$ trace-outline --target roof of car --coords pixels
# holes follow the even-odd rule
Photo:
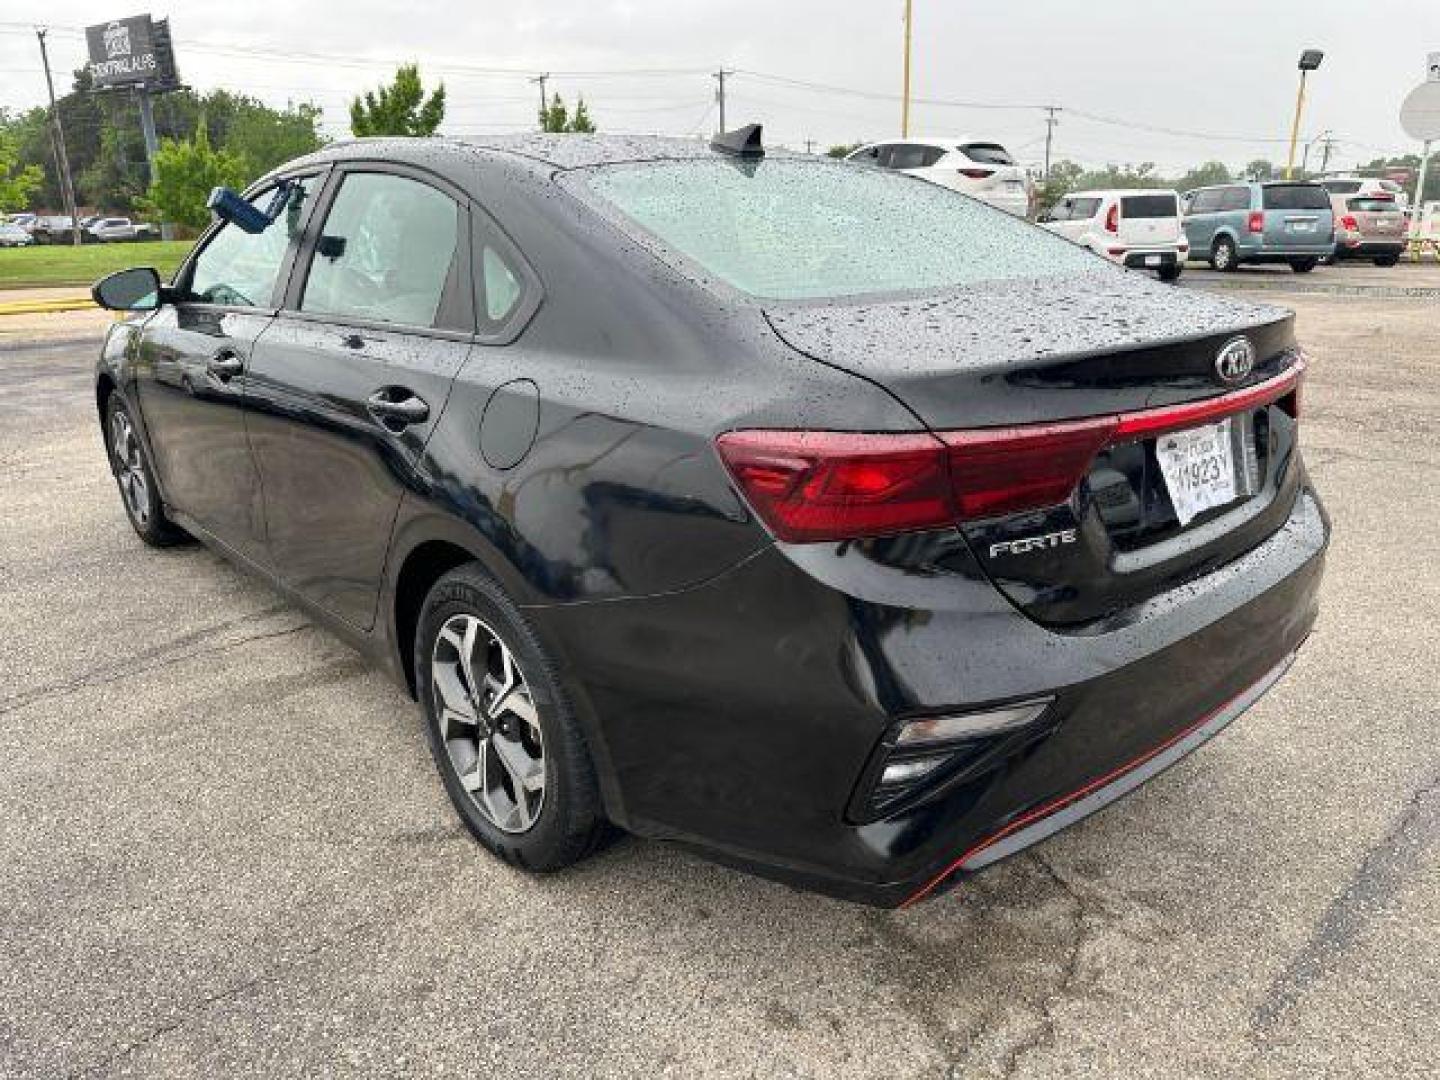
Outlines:
[[[412,159],[434,153],[453,155],[481,151],[514,155],[558,169],[576,169],[627,162],[654,160],[690,160],[716,158],[732,159],[710,147],[708,140],[658,136],[532,133],[461,140],[446,138],[371,138],[346,140],[330,144],[305,160],[330,160],[370,156],[379,151],[392,151],[397,158]],[[767,149],[767,156],[799,156],[781,148]]]
[[[999,146],[1003,145],[998,140],[992,139],[966,136],[960,137],[916,137],[891,138],[876,140],[863,144],[861,148],[872,146],[903,144],[928,146],[945,149],[951,149],[974,144]]]

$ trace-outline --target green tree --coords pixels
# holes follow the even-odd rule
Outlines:
[[[1245,178],[1258,181],[1268,181],[1276,178],[1276,170],[1274,164],[1267,159],[1255,159],[1247,164],[1243,172]]]
[[[246,164],[240,156],[228,150],[212,148],[203,117],[197,125],[194,137],[188,140],[165,139],[156,151],[154,162],[154,178],[142,205],[147,213],[192,230],[202,229],[210,220],[206,204],[211,190],[218,186],[241,187],[246,181]]]
[[[559,94],[556,92],[547,108],[541,110],[539,116],[541,131],[551,133],[594,133],[596,129],[583,98],[578,98],[573,113],[568,112]]]
[[[838,159],[843,159],[856,150],[863,144],[858,142],[850,144],[839,144],[830,146],[825,152],[826,156]]]
[[[1037,192],[1037,204],[1040,211],[1047,210],[1068,193],[1079,189],[1078,181],[1085,171],[1079,164],[1066,160],[1060,160],[1053,163],[1046,179],[1039,184]]]
[[[1173,185],[1175,189],[1182,192],[1205,186],[1232,182],[1233,176],[1229,167],[1218,161],[1209,161],[1193,168],[1176,180]]]
[[[321,108],[307,103],[288,107],[281,112],[247,100],[244,107],[238,110],[230,125],[223,144],[225,148],[237,154],[245,163],[249,178],[253,179],[285,162],[320,148],[325,143],[318,126],[321,116]]]
[[[21,164],[19,156],[19,140],[7,129],[0,126],[0,212],[5,212],[26,209],[34,192],[39,189],[43,181],[43,170],[36,164]]]
[[[375,136],[429,136],[435,133],[443,119],[445,110],[445,88],[443,83],[426,99],[417,64],[408,64],[398,68],[393,84],[353,99],[350,110],[352,132],[358,137]]]

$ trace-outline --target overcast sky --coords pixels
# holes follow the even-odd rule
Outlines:
[[[688,134],[714,130],[714,69],[740,69],[728,82],[727,122],[764,121],[768,141],[825,145],[899,134],[903,0],[454,0],[433,2],[287,0],[279,5],[176,3],[150,10],[155,17],[170,15],[182,77],[199,91],[221,86],[277,104],[309,100],[323,107],[327,134],[348,134],[348,98],[390,75],[397,60],[417,59],[428,81],[444,79],[450,96],[443,133],[463,137],[520,130],[533,125],[538,92],[526,75],[546,71],[566,100],[583,93],[601,129]],[[912,110],[911,134],[972,135],[1001,140],[1022,160],[1038,163],[1043,153],[1045,103],[1063,106],[1053,153],[1088,165],[1151,160],[1170,171],[1213,157],[1238,165],[1260,156],[1283,161],[1296,87],[1295,61],[1302,46],[1323,48],[1327,59],[1314,77],[1303,133],[1312,138],[1329,129],[1337,140],[1332,164],[1363,162],[1383,153],[1417,151],[1398,126],[1402,97],[1423,77],[1426,51],[1440,51],[1440,0],[1207,0],[1201,5],[1158,0],[915,0],[913,94],[918,98],[1032,107],[990,109],[919,103]],[[8,0],[0,26],[0,106],[15,109],[40,103],[45,93],[32,22],[52,26],[52,59],[64,87],[85,56],[81,27],[138,12],[121,2]],[[781,80],[824,84],[853,93],[805,87]]]

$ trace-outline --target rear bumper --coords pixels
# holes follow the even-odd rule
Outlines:
[[[1164,269],[1182,265],[1188,257],[1188,249],[1182,251],[1174,246],[1125,249],[1120,255],[1112,254],[1108,248],[1101,252],[1111,261],[1130,269]]]
[[[1257,548],[1215,572],[1085,631],[1057,633],[1031,621],[1006,602],[951,537],[932,536],[936,548],[915,559],[916,536],[887,544],[773,548],[704,586],[666,597],[531,612],[564,653],[578,700],[605,744],[612,817],[631,831],[690,844],[712,858],[847,899],[890,907],[918,900],[1102,807],[1190,752],[1234,719],[1277,679],[1313,627],[1328,532],[1323,510],[1308,488],[1301,491],[1287,523]],[[859,823],[848,813],[886,735],[905,717],[976,709],[1040,696],[1054,700],[1031,727],[982,745],[896,813]],[[898,572],[901,556],[924,572]]]
[[[1406,250],[1406,241],[1402,239],[1394,240],[1366,240],[1354,245],[1342,244],[1337,247],[1336,257],[1341,259],[1350,258],[1366,258],[1396,256],[1404,254]]]

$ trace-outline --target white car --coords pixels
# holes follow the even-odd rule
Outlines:
[[[1409,207],[1409,199],[1404,187],[1396,181],[1384,178],[1347,176],[1326,176],[1317,181],[1331,196],[1372,196],[1389,197],[1395,200],[1399,209],[1408,213]]]
[[[1179,279],[1189,254],[1189,243],[1182,225],[1177,192],[1165,189],[1125,189],[1076,192],[1065,196],[1038,219],[1040,225],[1125,267],[1154,270],[1162,282]]]
[[[34,240],[28,232],[18,224],[11,222],[0,224],[0,247],[21,247],[33,244]]]
[[[151,235],[153,227],[146,224],[138,224],[125,217],[99,218],[86,228],[99,241],[111,242],[132,241]]]
[[[1024,169],[1015,163],[1008,151],[997,142],[968,139],[938,139],[914,138],[866,144],[849,154],[845,160],[901,171],[973,197],[1022,218],[1028,214],[1031,201],[1031,182]]]

